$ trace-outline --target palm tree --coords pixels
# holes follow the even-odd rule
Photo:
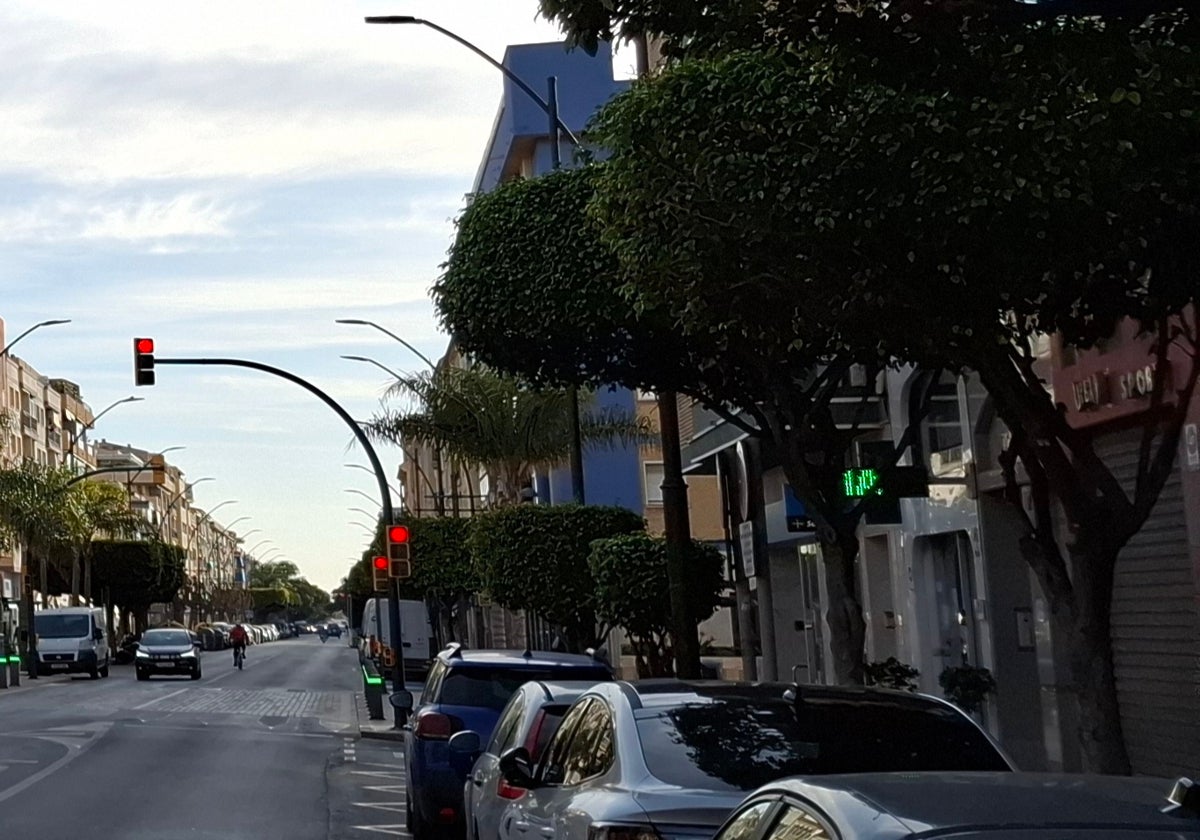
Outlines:
[[[560,463],[569,457],[571,442],[570,396],[566,390],[534,389],[514,377],[478,365],[465,368],[448,367],[399,379],[389,390],[388,395],[409,397],[417,405],[409,410],[387,410],[374,416],[367,425],[368,435],[397,444],[407,441],[438,445],[454,463],[482,466],[497,485],[497,499],[500,504],[517,503],[522,485],[535,467]],[[612,411],[587,411],[579,423],[585,448],[650,440],[652,431],[648,424],[624,412]]]
[[[0,533],[10,544],[14,542],[19,546],[27,564],[35,558],[40,562],[40,588],[44,593],[47,588],[47,561],[53,552],[69,544],[67,483],[72,476],[68,469],[49,467],[28,459],[15,468],[0,470]]]
[[[83,577],[83,592],[90,602],[92,598],[92,541],[102,535],[114,538],[133,536],[146,529],[146,521],[130,509],[126,495],[117,484],[102,482],[83,481],[72,485],[66,493],[66,528],[71,547],[71,603],[78,606],[80,594],[80,571],[82,565]]]

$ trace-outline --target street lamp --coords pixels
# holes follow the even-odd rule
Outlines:
[[[348,360],[360,361],[371,364],[379,368],[398,380],[405,378],[399,373],[374,359],[368,357],[355,355],[342,355],[341,358]]]
[[[370,513],[370,512],[359,507],[350,507],[348,509],[354,512],[358,512],[364,514],[369,518],[378,519],[378,513],[374,514]]]
[[[365,465],[350,463],[346,463],[344,467],[363,470],[369,473],[373,476],[375,475],[374,471]],[[388,484],[389,489],[397,495],[401,496],[403,495],[394,485]],[[372,501],[377,501],[377,500],[372,497]]]
[[[335,323],[350,325],[358,325],[369,326],[376,329],[392,338],[404,346],[425,363],[432,370],[436,370],[436,365],[432,360],[404,339],[375,322],[361,319],[335,319]],[[374,361],[363,357],[355,357],[367,361]]]
[[[378,500],[363,491],[351,488],[346,488],[343,492],[351,493],[359,495],[363,497],[372,503],[377,503]]]
[[[552,76],[548,80],[548,97],[544,98],[538,94],[518,75],[475,45],[455,33],[429,21],[414,16],[402,15],[386,16],[369,16],[364,19],[369,24],[401,24],[426,26],[468,48],[501,72],[541,108],[549,118],[549,131],[552,169],[558,170],[561,165],[561,137],[565,136],[576,149],[582,149],[582,143],[562,120],[559,113],[557,89],[557,78]],[[570,469],[574,501],[578,504],[584,504],[585,497],[578,387],[573,386],[568,389],[571,427]],[[370,322],[362,322],[380,328]]]
[[[248,514],[243,516],[239,517],[233,521],[222,526],[227,531],[231,530],[233,526],[242,521],[247,520],[251,518]]]
[[[358,520],[348,520],[348,524],[355,525],[362,529],[366,533],[374,539],[377,535],[376,529],[370,528]]]
[[[270,539],[262,539],[252,547],[248,549],[244,553],[251,554],[261,546],[271,544],[273,541]]]
[[[144,398],[131,395],[125,398],[116,401],[109,405],[98,413],[94,415],[92,419],[89,423],[82,425],[78,432],[71,437],[66,451],[73,454],[75,446],[81,436],[94,427],[97,421],[107,413],[118,406],[127,403],[139,401],[144,401]]]
[[[45,327],[64,324],[71,323],[71,319],[54,319],[40,322],[33,325],[20,334],[0,350],[0,359],[8,354],[12,347],[25,337],[40,328]]]
[[[244,542],[248,537],[260,532],[263,530],[260,528],[255,528],[239,536],[239,542]]]

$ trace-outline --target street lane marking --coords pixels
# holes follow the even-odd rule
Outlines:
[[[363,790],[405,795],[405,787],[402,785],[382,785],[380,786],[364,786]]]
[[[369,826],[353,826],[351,827],[358,830],[376,832],[396,836],[409,836],[405,827],[401,824],[393,825]]]
[[[353,805],[360,807],[376,808],[377,809],[400,813],[406,811],[406,805],[403,802],[399,803],[363,802],[354,802]]]
[[[133,710],[140,710],[145,709],[161,701],[182,693],[188,690],[187,688],[182,688],[161,696],[140,705],[134,707]]]
[[[4,802],[22,792],[85,753],[100,740],[103,733],[107,731],[107,726],[103,730],[97,729],[93,737],[81,744],[69,747],[66,754],[41,770],[29,776],[20,782],[0,792],[0,802]]]

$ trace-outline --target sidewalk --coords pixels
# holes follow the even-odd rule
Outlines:
[[[394,717],[394,710],[385,702],[384,708],[385,720],[371,720],[365,696],[361,691],[356,691],[355,696],[355,709],[357,714],[359,734],[361,738],[368,738],[403,742],[405,738],[405,730],[395,728]]]
[[[22,671],[20,686],[11,686],[7,688],[0,688],[0,698],[11,695],[17,695],[41,687],[65,684],[81,676],[77,674],[60,674],[48,676],[41,676],[33,680]]]

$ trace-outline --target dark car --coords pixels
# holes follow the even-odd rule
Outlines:
[[[168,628],[148,629],[138,642],[134,661],[137,680],[147,680],[153,675],[189,675],[194,681],[201,678],[201,668],[200,653],[191,633],[184,629]]]
[[[447,741],[458,731],[469,730],[489,739],[502,710],[517,690],[528,681],[612,681],[613,675],[606,663],[585,655],[503,650],[468,650],[453,643],[434,658],[418,705],[414,708],[409,727],[411,731],[405,752],[407,772],[407,824],[416,840],[425,840],[435,832],[461,834],[463,827],[463,787],[469,767],[453,759]]]
[[[1200,813],[1197,809],[1198,789],[1182,780],[1173,786],[1167,781],[1143,778],[1014,773],[893,773],[781,779],[755,792],[742,803],[717,834],[715,840],[775,840],[853,838],[860,840],[912,840],[935,837],[950,840],[1067,840],[1200,840]]]

